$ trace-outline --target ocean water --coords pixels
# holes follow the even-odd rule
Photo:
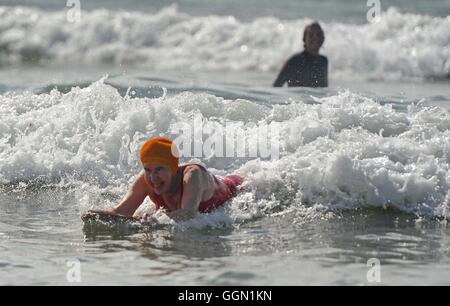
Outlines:
[[[80,21],[68,22],[69,7],[47,0],[1,1],[0,11],[0,285],[53,285],[143,284],[154,285],[449,285],[450,253],[449,227],[450,183],[450,30],[450,1],[381,1],[380,21],[368,23],[366,1],[276,1],[201,1],[81,1]],[[186,222],[175,223],[160,212],[155,213],[159,223],[148,226],[136,224],[83,224],[79,216],[88,209],[115,206],[140,170],[138,150],[146,138],[158,135],[178,138],[180,125],[195,132],[199,118],[203,125],[203,141],[215,133],[219,125],[241,127],[242,135],[233,141],[247,146],[247,155],[218,156],[182,157],[182,162],[201,162],[218,175],[237,173],[245,177],[245,190],[219,210]],[[312,19],[321,22],[327,39],[321,51],[330,61],[330,88],[274,88],[270,87],[285,59],[302,48],[301,31]],[[273,129],[264,140],[277,146],[276,156],[249,155],[263,126]],[[377,278],[368,277],[373,259],[379,263]],[[80,267],[79,279],[71,277],[74,267]],[[139,213],[153,206],[147,200]]]

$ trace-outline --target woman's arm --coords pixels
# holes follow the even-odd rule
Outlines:
[[[143,171],[131,186],[127,193],[121,201],[116,207],[112,208],[97,210],[90,210],[89,212],[97,213],[102,214],[107,214],[127,216],[132,216],[136,210],[142,203],[147,195],[147,192],[143,174]]]
[[[183,176],[183,196],[181,200],[181,208],[169,213],[167,215],[177,221],[184,221],[196,217],[198,213],[200,203],[205,193],[214,193],[214,181],[210,174],[196,166],[187,167]]]
[[[144,180],[144,172],[141,172],[137,179],[135,181],[130,188],[127,193],[119,204],[113,209],[115,213],[122,215],[128,216],[132,216],[137,209],[142,203],[145,199],[148,194],[147,191],[147,187]]]
[[[273,87],[281,87],[285,84],[284,83],[288,81],[288,77],[289,63],[290,61],[288,60],[284,65],[279,74],[273,85]]]
[[[328,61],[327,57],[325,57],[324,78],[323,87],[328,87]]]

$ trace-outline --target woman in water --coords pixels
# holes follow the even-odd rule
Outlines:
[[[242,177],[235,175],[231,175],[220,178],[215,176],[204,167],[198,164],[189,164],[179,165],[178,150],[174,142],[164,137],[157,137],[147,141],[140,150],[140,157],[143,169],[136,179],[123,199],[116,207],[105,210],[94,210],[84,215],[81,219],[86,220],[95,216],[118,216],[131,217],[144,200],[148,196],[155,205],[157,209],[161,208],[165,209],[169,217],[178,221],[193,218],[199,213],[207,213],[222,205],[239,191],[239,187],[243,181]],[[149,215],[145,215],[140,220],[145,220]]]

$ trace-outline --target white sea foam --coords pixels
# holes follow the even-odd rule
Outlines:
[[[193,71],[229,70],[238,71],[251,70],[276,72],[287,58],[302,49],[301,32],[311,19],[281,20],[271,17],[260,17],[245,23],[231,16],[217,16],[213,15],[196,17],[179,12],[176,6],[170,6],[154,14],[137,12],[123,12],[103,10],[83,11],[80,22],[68,23],[66,11],[51,12],[25,7],[0,7],[0,63],[11,63],[34,60],[64,63],[89,64],[109,63],[138,65],[157,70],[187,69]],[[326,35],[323,53],[329,57],[331,77],[353,76],[356,71],[362,77],[380,79],[404,79],[446,76],[450,71],[450,17],[443,18],[401,13],[392,8],[382,14],[380,22],[360,25],[321,21]]]
[[[80,203],[84,206],[108,206],[122,196],[140,169],[138,151],[144,140],[160,134],[173,137],[171,125],[182,122],[192,126],[194,116],[202,115],[204,123],[225,120],[236,123],[245,118],[246,122],[277,122],[280,127],[280,158],[276,160],[264,160],[252,158],[212,158],[202,161],[217,174],[233,172],[242,174],[246,179],[246,191],[233,200],[226,210],[217,212],[215,217],[225,222],[239,222],[267,215],[272,215],[292,210],[301,213],[311,208],[315,211],[378,207],[392,208],[427,216],[448,216],[450,180],[450,115],[445,109],[411,107],[405,112],[397,111],[388,105],[381,106],[369,98],[349,92],[343,92],[334,96],[318,99],[319,104],[307,104],[299,100],[286,105],[265,106],[248,100],[227,100],[210,94],[185,92],[156,99],[123,97],[102,79],[83,89],[73,88],[67,95],[53,89],[49,94],[11,93],[0,96],[0,183],[9,185],[20,182],[44,182],[52,184],[77,184],[80,188]],[[105,198],[104,193],[112,195]]]

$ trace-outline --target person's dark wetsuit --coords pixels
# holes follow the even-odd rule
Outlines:
[[[275,87],[282,87],[286,81],[289,87],[301,86],[306,87],[328,87],[328,61],[326,57],[321,55],[312,55],[304,51],[291,57],[286,63],[274,83]]]

